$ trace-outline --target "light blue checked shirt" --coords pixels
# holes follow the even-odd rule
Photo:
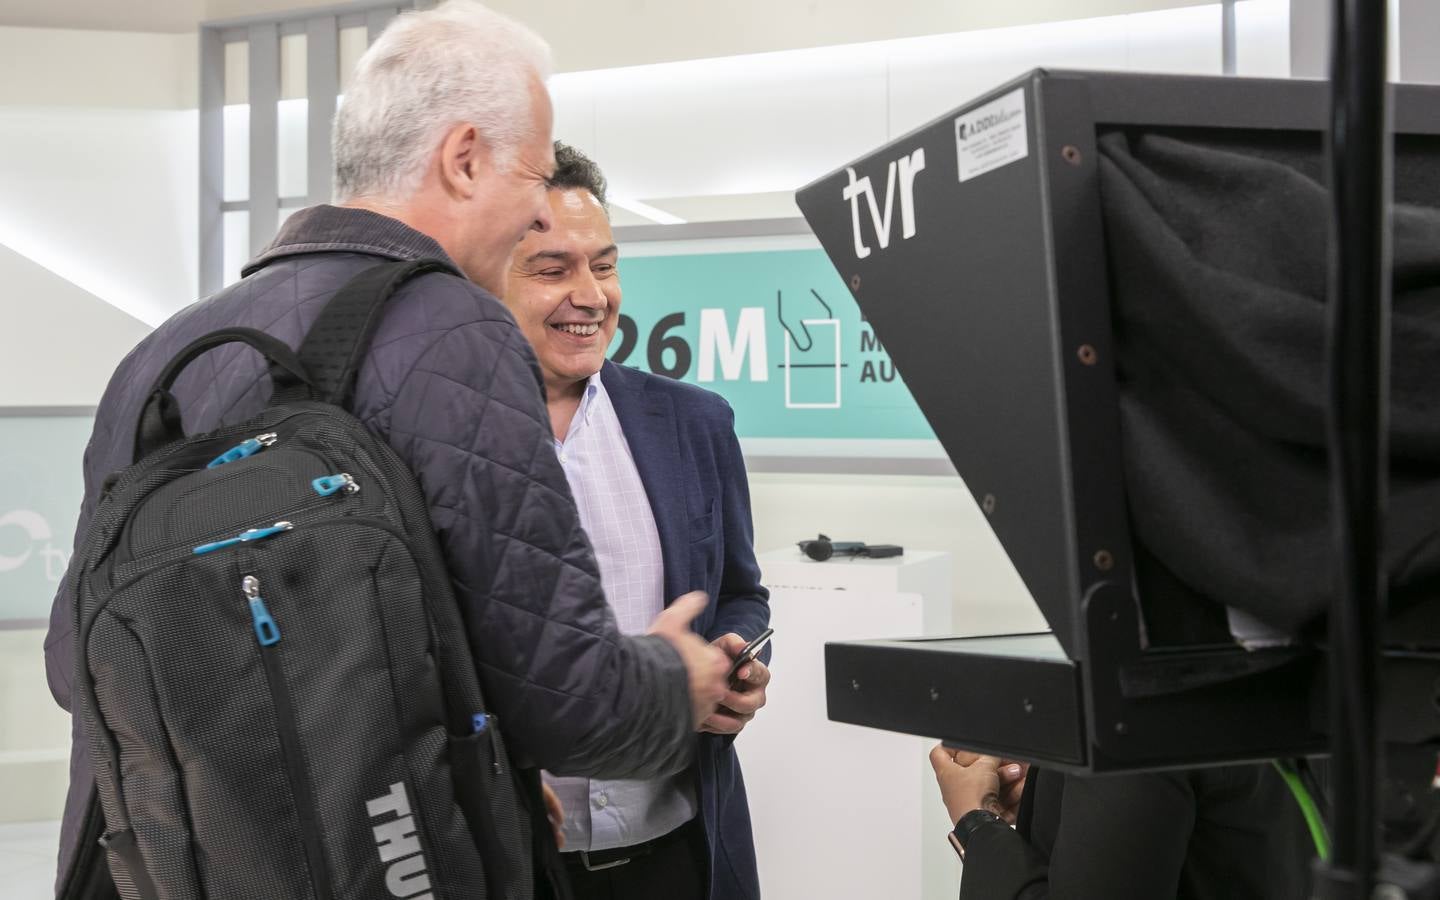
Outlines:
[[[556,450],[575,499],[582,524],[594,548],[604,591],[624,634],[641,634],[664,608],[662,552],[652,510],[629,447],[598,372],[587,381],[585,393],[563,441],[556,440]],[[600,851],[642,843],[666,834],[694,818],[698,810],[694,788],[685,774],[658,780],[607,780],[551,777],[547,772],[544,777],[560,798],[564,811],[565,851]]]

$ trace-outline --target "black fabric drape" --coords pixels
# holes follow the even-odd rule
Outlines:
[[[1139,548],[1142,602],[1148,623],[1195,622],[1196,616],[1175,613],[1198,597],[1237,608],[1284,629],[1301,629],[1324,612],[1334,576],[1324,425],[1326,393],[1324,363],[1328,224],[1326,190],[1318,181],[1320,144],[1263,135],[1212,143],[1203,136],[1113,132],[1101,136],[1100,172],[1120,381],[1124,469],[1132,525]],[[1440,595],[1440,153],[1407,145],[1397,175],[1405,182],[1394,211],[1394,281],[1390,443],[1392,458],[1385,556],[1391,575],[1391,603],[1398,610]]]

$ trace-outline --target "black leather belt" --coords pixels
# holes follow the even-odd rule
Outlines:
[[[674,840],[683,838],[687,830],[684,825],[655,839],[634,845],[590,852],[591,851],[566,852],[562,854],[568,864],[582,867],[589,871],[600,871],[626,865],[635,859],[649,855],[657,849]]]

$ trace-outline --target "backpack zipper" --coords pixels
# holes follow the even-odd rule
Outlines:
[[[208,463],[206,468],[213,468],[248,457],[276,443],[278,439],[278,434],[273,432],[267,432],[244,441],[240,444],[228,450]]]
[[[261,596],[259,578],[251,573],[241,578],[241,591],[250,609],[254,631],[259,644],[262,666],[273,705],[283,764],[295,804],[299,827],[314,891],[318,900],[332,900],[335,896],[330,868],[320,838],[320,821],[314,806],[314,795],[301,750],[295,712],[276,647],[280,639],[280,632]]]
[[[280,638],[279,629],[260,595],[258,578],[253,575],[245,575],[242,580],[242,591],[248,602],[257,639],[262,647],[269,647],[279,642]]]
[[[350,473],[338,473],[317,478],[312,480],[311,487],[320,497],[329,497],[340,491],[350,494],[359,493],[360,485]]]
[[[337,494],[343,497],[356,494],[361,490],[358,480],[347,472],[312,479],[311,486],[317,495],[292,510],[292,516],[318,508],[329,498]],[[293,529],[295,525],[289,521],[277,521],[273,526],[249,528],[235,537],[216,540],[193,546],[190,551],[192,555],[203,555],[240,544],[261,540]],[[167,560],[181,548],[172,548],[135,559],[127,560],[122,567],[130,563],[144,561],[152,563]]]
[[[126,528],[124,543],[115,545],[114,552],[118,553],[117,561],[120,565],[164,557],[181,548],[173,547],[158,548],[149,545],[143,549],[136,547],[137,536],[135,531]],[[328,497],[315,493],[311,479],[304,479],[295,485],[294,506],[270,514],[290,517],[299,512],[325,503]],[[312,447],[288,445],[278,450],[307,456],[316,462],[320,471],[332,471],[333,461],[326,458],[324,453]],[[243,520],[228,526],[221,526],[217,529],[204,529],[195,536],[201,540],[209,539],[217,540],[228,532],[234,534],[229,528],[241,529],[245,524]],[[154,498],[153,492],[135,504],[131,514],[132,518],[140,513]],[[208,469],[198,469],[190,474],[203,475]],[[341,497],[349,497],[355,491],[343,491]],[[251,439],[255,441],[268,437],[268,433]],[[278,439],[268,444],[263,444],[261,448],[278,443]]]
[[[203,555],[221,549],[244,543],[248,543],[271,537],[278,534],[293,530],[295,526],[290,521],[278,521],[273,526],[249,529],[235,537],[198,545],[192,549],[192,555]]]

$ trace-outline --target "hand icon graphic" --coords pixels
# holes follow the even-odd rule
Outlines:
[[[785,404],[787,409],[838,409],[841,405],[841,324],[829,306],[815,290],[810,289],[811,298],[805,298],[787,308],[782,291],[777,291],[777,316],[786,333],[784,344]]]

